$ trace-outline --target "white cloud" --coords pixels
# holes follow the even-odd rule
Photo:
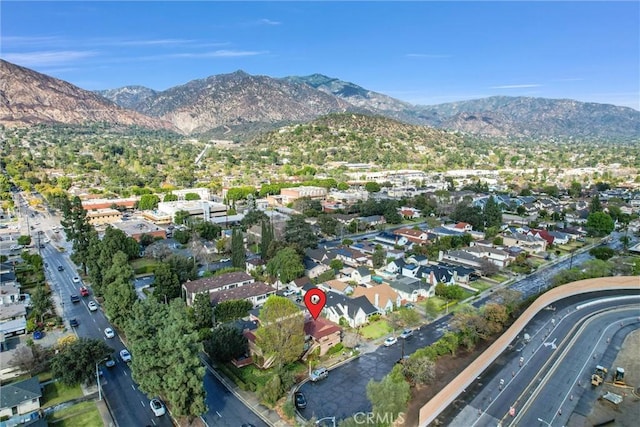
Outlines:
[[[416,53],[409,53],[405,55],[410,58],[418,58],[433,59],[437,59],[450,58],[451,56],[452,55],[444,54],[436,54]]]
[[[4,53],[3,56],[5,60],[20,65],[29,67],[46,66],[52,66],[66,64],[90,57],[96,56],[98,53],[94,51],[46,51],[22,53]]]
[[[197,59],[202,58],[222,58],[243,57],[263,55],[269,53],[269,51],[259,51],[237,50],[214,50],[216,51],[198,52],[186,52],[139,57],[135,60],[159,60],[177,58]]]
[[[281,22],[268,19],[264,18],[265,19],[261,19],[260,22],[261,23],[268,25],[276,26],[277,25],[281,25]]]
[[[533,88],[540,87],[543,85],[539,84],[514,84],[510,85],[505,85],[493,86],[489,87],[492,89],[512,89]]]
[[[62,43],[65,40],[60,37],[56,36],[1,36],[2,44],[4,49],[10,49],[15,47],[36,46],[49,46]]]

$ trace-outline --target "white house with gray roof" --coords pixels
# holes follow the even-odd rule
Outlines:
[[[344,319],[351,327],[355,328],[366,324],[371,316],[379,312],[369,301],[364,295],[356,298],[350,298],[340,294],[331,291],[326,293],[326,303],[323,312],[328,319],[335,323],[340,324],[340,319]]]

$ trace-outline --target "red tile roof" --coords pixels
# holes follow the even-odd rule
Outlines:
[[[322,317],[318,317],[317,319],[311,319],[304,323],[304,330],[305,334],[312,337],[317,340],[329,335],[333,334],[342,330],[340,326]]]

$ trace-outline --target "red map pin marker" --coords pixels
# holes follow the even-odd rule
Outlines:
[[[320,288],[314,288],[308,291],[307,291],[304,297],[304,301],[307,308],[315,320],[319,316],[326,303],[326,295]]]

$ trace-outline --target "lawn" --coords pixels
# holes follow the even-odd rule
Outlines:
[[[43,407],[45,408],[77,398],[82,397],[82,392],[79,385],[73,386],[67,386],[60,382],[53,382],[44,386]]]
[[[48,417],[49,426],[62,427],[102,427],[104,424],[95,403],[91,401],[86,401],[61,410],[54,413]]]
[[[478,280],[471,283],[471,286],[477,289],[481,292],[486,290],[494,286],[494,284],[487,282],[483,280]]]
[[[507,276],[502,275],[498,274],[494,274],[494,275],[490,277],[492,279],[498,282],[503,282],[507,280]],[[474,287],[476,287],[475,285]]]
[[[362,336],[366,339],[376,339],[386,335],[392,331],[392,329],[389,325],[386,320],[380,319],[379,321],[373,322],[366,326],[361,329]]]
[[[131,262],[131,265],[134,270],[135,274],[144,274],[153,272],[157,264],[157,261],[151,259],[145,258],[139,258]]]

